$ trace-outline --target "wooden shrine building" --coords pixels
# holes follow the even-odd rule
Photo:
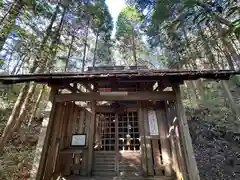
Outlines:
[[[48,84],[51,88],[49,103],[49,112],[44,118],[31,174],[31,180],[55,180],[61,178],[70,180],[74,177],[78,179],[137,179],[149,179],[161,180],[165,179],[182,180],[199,180],[199,174],[193,152],[192,144],[187,121],[182,103],[179,85],[183,84],[185,80],[195,80],[199,78],[205,78],[215,80],[228,80],[231,75],[237,74],[237,72],[225,70],[215,71],[216,70],[194,71],[165,69],[161,70],[151,70],[141,67],[127,69],[121,66],[105,67],[89,68],[85,73],[65,73],[0,76],[0,81],[5,84],[28,82]]]

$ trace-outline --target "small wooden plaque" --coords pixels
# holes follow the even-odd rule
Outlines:
[[[82,147],[86,146],[86,134],[74,134],[72,135],[71,146],[74,147]]]

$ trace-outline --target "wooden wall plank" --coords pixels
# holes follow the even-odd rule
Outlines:
[[[64,126],[63,127],[64,123],[64,119],[65,107],[64,103],[62,103],[60,104],[61,108],[60,107],[61,111],[59,112],[60,114],[59,121],[58,123],[60,124],[59,127],[57,134],[56,141],[56,149],[55,149],[53,154],[55,155],[54,159],[53,160],[53,179],[56,179],[59,175],[60,177],[61,172],[59,171],[61,170],[60,167],[60,153],[62,146],[61,148],[62,142],[61,144],[62,134],[62,130]]]
[[[174,141],[177,153],[177,156],[180,167],[182,174],[177,174],[178,179],[181,179],[183,176],[183,179],[189,179],[187,169],[188,167],[186,163],[187,160],[186,155],[184,151],[185,148],[183,144],[182,135],[179,130],[179,119],[177,119],[175,124],[174,129],[175,136]],[[173,109],[174,112],[176,117],[177,118],[176,107],[176,102],[174,102]]]
[[[71,112],[71,108],[70,107],[72,106],[69,106],[69,103],[65,102],[66,110],[65,109],[65,114],[64,118],[65,116],[66,126],[64,128],[64,135],[63,139],[64,143],[64,149],[69,147],[68,142],[68,135],[69,127],[71,123],[71,119],[69,117]]]
[[[92,101],[91,104],[91,115],[89,120],[90,122],[89,141],[88,139],[88,176],[91,176],[93,164],[94,143],[95,135],[96,118],[95,113],[96,113],[95,111],[96,105],[96,101]]]
[[[181,174],[180,167],[179,169],[179,164],[177,155],[177,151],[175,143],[176,139],[174,131],[174,126],[173,121],[175,117],[176,116],[174,111],[173,110],[172,104],[170,104],[165,102],[165,109],[167,120],[168,126],[169,128],[168,133],[170,142],[172,158],[172,167],[175,173],[177,174]]]
[[[80,119],[79,114],[80,116],[80,108],[77,106],[76,105],[74,116],[75,122],[75,126],[74,133],[80,134],[81,132],[82,124],[79,122],[81,122]],[[78,175],[79,175],[81,166],[80,161],[81,153],[75,153],[74,156],[74,164],[75,168],[73,170],[73,174]]]
[[[65,142],[66,144],[66,148],[69,148],[70,147],[73,129],[72,125],[73,115],[74,113],[75,103],[71,102],[69,103],[67,103],[67,105],[69,109],[68,122],[69,122],[68,124],[66,138]],[[65,157],[65,162],[64,175],[70,175],[71,171],[71,167],[73,164],[73,154],[66,154]]]
[[[147,171],[149,176],[153,176],[154,174],[153,167],[154,169],[153,162],[152,153],[151,140],[149,128],[148,117],[148,109],[144,102],[143,103],[143,112],[144,122],[145,138],[146,153],[147,159]]]
[[[183,148],[187,164],[187,170],[189,177],[190,180],[200,180],[199,174],[195,158],[194,151],[193,153],[192,141],[190,135],[188,124],[184,109],[181,99],[180,87],[178,86],[174,86],[174,91],[176,94],[176,108],[179,124],[180,135],[181,137]]]
[[[89,137],[89,133],[91,129],[90,126],[90,122],[89,117],[91,116],[90,112],[89,112],[84,108],[83,107],[82,112],[81,118],[83,118],[83,120],[82,120],[85,124],[83,131],[87,136],[86,138],[86,142],[87,144],[86,145],[88,146]],[[88,159],[88,149],[87,149],[83,151],[82,160],[82,165],[80,173],[83,176],[87,176],[88,171],[87,173],[88,163],[87,165]]]
[[[161,157],[159,146],[159,140],[157,139],[153,139],[152,142],[153,155],[154,163],[155,175],[158,176],[163,176],[163,172],[162,169],[163,171],[161,164],[161,159],[160,155]]]
[[[59,148],[58,157],[56,163],[56,168],[55,172],[60,172],[60,176],[64,175],[62,173],[62,172],[64,168],[65,160],[64,162],[65,158],[64,160],[64,154],[61,153],[61,152],[65,147],[64,148],[65,143],[64,145],[65,130],[67,126],[68,120],[67,122],[68,108],[65,103],[62,103],[63,108],[64,110],[63,109],[62,120],[62,126],[59,137]]]
[[[177,179],[180,180],[184,179],[188,179],[187,175],[186,162],[185,163],[186,158],[184,156],[183,152],[183,148],[180,137],[178,131],[179,133],[179,123],[177,117],[176,109],[175,104],[175,102],[171,102],[170,105],[170,110],[172,117],[173,133],[174,133],[172,137],[173,142],[173,146],[175,147],[176,156],[178,164],[178,168],[179,166],[176,176],[177,174]]]
[[[156,113],[157,115],[158,123],[160,132],[160,137],[161,149],[162,159],[165,171],[165,176],[172,176],[171,159],[170,148],[169,139],[167,138],[168,132],[167,134],[168,128],[167,121],[165,111],[164,113],[164,109],[160,108],[162,109],[157,109]]]
[[[140,101],[138,102],[139,108],[138,113],[139,127],[140,139],[141,155],[142,164],[143,174],[145,176],[147,176],[147,164],[146,160],[147,158],[146,154],[145,137],[144,123],[143,106],[142,101]]]

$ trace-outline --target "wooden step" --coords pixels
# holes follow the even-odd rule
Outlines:
[[[142,177],[125,177],[109,176],[103,176],[105,177],[100,176],[86,177],[75,176],[71,176],[69,177],[65,177],[66,180],[176,180],[176,179],[169,177],[150,177],[146,178]]]
[[[116,152],[114,151],[95,151],[95,153],[94,151],[95,155],[105,154],[116,155]]]
[[[95,160],[94,165],[101,166],[107,165],[112,166],[110,165],[115,166],[115,161],[96,161]]]
[[[95,155],[95,159],[116,159],[115,155]]]
[[[95,161],[97,162],[98,161],[102,162],[101,161],[105,162],[103,161],[115,161],[115,156],[114,158],[110,157],[95,157]]]
[[[95,166],[93,169],[93,170],[106,171],[115,171],[115,166]]]
[[[104,180],[102,179],[100,177],[115,177],[116,176],[116,172],[115,171],[111,171],[105,170],[106,171],[100,170],[102,171],[96,170],[95,169],[92,173],[92,176],[97,177],[99,177],[99,178],[99,179]]]

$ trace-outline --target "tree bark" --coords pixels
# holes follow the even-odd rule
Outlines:
[[[23,7],[23,5],[22,1],[16,1],[14,4],[14,5],[11,9],[9,13],[9,17],[6,21],[6,22],[1,29],[2,29],[0,33],[0,51],[2,50],[3,46],[4,45],[6,40],[7,40],[8,36],[11,31],[13,26],[15,25],[17,16],[19,15],[19,13]]]
[[[209,26],[208,29],[209,27],[210,32],[217,32],[216,35],[213,33],[210,34],[214,37],[215,37],[215,40],[219,39],[222,43],[222,45],[219,45],[217,41],[216,43],[218,47],[223,53],[226,58],[228,64],[231,70],[235,70],[236,69],[233,62],[235,61],[237,66],[240,68],[240,56],[236,50],[235,49],[231,41],[228,41],[228,39],[226,39],[231,37],[226,37],[226,30],[222,27],[220,23],[215,23],[215,29]],[[240,80],[238,76],[234,76],[232,79],[233,82],[237,85],[239,84]],[[223,67],[225,67],[224,63],[222,66]],[[221,47],[222,46],[224,47]]]
[[[25,83],[27,84],[24,84],[15,103],[14,107],[11,114],[9,118],[6,126],[0,139],[0,152],[2,152],[4,145],[8,139],[11,134],[11,131],[14,125],[15,125],[16,119],[18,117],[20,110],[21,107],[27,94],[29,86],[29,83]]]
[[[87,51],[87,47],[88,37],[90,24],[90,20],[89,18],[87,25],[85,34],[84,43],[84,53],[82,63],[82,70],[80,71],[84,72],[86,57]]]
[[[230,37],[228,36],[227,35],[227,30],[224,28],[222,26],[218,21],[216,24],[215,22],[215,30],[219,33],[217,33],[219,38],[222,42],[223,44],[229,52],[229,53],[231,56],[233,61],[235,61],[238,67],[239,69],[240,67],[240,56],[236,50],[235,50],[234,46],[230,40],[229,42]]]
[[[240,56],[237,52],[234,47],[231,43],[231,41],[230,43],[227,39],[223,38],[222,41],[225,46],[225,48],[226,46],[228,50],[231,55],[232,58],[236,63],[239,69],[240,69]]]
[[[96,61],[96,54],[98,42],[99,33],[97,33],[96,38],[94,52],[93,62],[92,66],[95,67]]]
[[[15,66],[14,67],[11,73],[11,75],[12,75],[16,74],[17,70],[18,67],[18,69],[22,67],[23,63],[27,56],[28,55],[25,55],[20,58],[19,59]]]
[[[16,3],[13,3],[8,10],[4,15],[0,21],[0,24],[1,26],[4,21],[6,17],[7,19],[7,17],[11,12],[13,8]]]
[[[31,100],[36,88],[36,84],[34,83],[33,85],[32,83],[28,91],[25,100],[24,98],[24,103],[22,104],[20,112],[18,118],[16,119],[16,123],[12,130],[11,129],[9,134],[13,132],[18,131],[21,125],[24,120],[24,119],[26,116],[27,112],[26,110],[29,105],[30,100]]]
[[[69,61],[71,56],[71,52],[72,50],[73,44],[75,37],[76,36],[72,35],[70,44],[67,57],[65,67],[64,71],[65,70],[66,73],[68,69],[68,67]]]
[[[240,112],[239,114],[236,102],[234,102],[232,95],[229,89],[226,81],[221,81],[221,84],[224,96],[225,96],[225,99],[228,99],[229,104],[232,111],[235,115],[236,118],[239,118],[240,116]],[[219,69],[219,68],[218,64],[217,64],[214,56],[210,48],[211,48],[208,43],[205,36],[202,31],[200,26],[199,25],[200,34],[203,41],[204,50],[206,55],[212,64],[212,65],[215,69]]]
[[[50,72],[53,66],[54,58],[55,58],[57,53],[58,47],[60,40],[61,33],[63,28],[64,20],[65,15],[67,11],[67,8],[65,7],[61,15],[61,19],[57,29],[55,33],[55,35],[52,41],[50,48],[51,52],[49,53],[51,54],[50,58],[46,58],[42,64],[41,68],[39,68],[39,72],[44,71],[44,70],[47,66],[47,71]]]
[[[28,63],[30,59],[30,57],[29,57],[25,59],[24,59],[18,67],[18,68],[15,73],[16,74],[18,74],[19,73],[21,68],[25,68],[23,67],[24,63]]]
[[[228,86],[227,81],[222,80],[221,82],[220,82],[224,90],[224,92],[222,92],[226,95],[224,96],[227,96],[228,102],[229,100],[230,107],[232,110],[236,118],[236,120],[240,120],[240,116],[239,109],[232,96],[231,91],[230,91]]]
[[[30,126],[36,114],[37,110],[39,107],[40,102],[44,93],[46,85],[43,85],[41,90],[39,94],[34,107],[32,113],[28,122],[28,126]]]
[[[134,61],[134,65],[137,66],[137,60],[136,47],[134,35],[134,31],[133,30],[132,37],[132,48]]]
[[[33,65],[30,70],[30,73],[34,73],[39,66],[42,66],[46,64],[46,60],[44,58],[44,54],[43,56],[44,50],[44,46],[46,45],[47,41],[49,38],[51,34],[52,30],[53,24],[55,21],[60,10],[60,4],[58,4],[56,8],[52,17],[51,18],[50,23],[47,28],[46,31],[46,35],[44,36],[40,46],[39,52],[36,54],[40,55],[34,59]]]
[[[220,16],[214,12],[212,10],[210,6],[209,8],[209,5],[203,2],[198,1],[195,3],[198,3],[196,4],[206,10],[209,10],[212,16],[215,20],[215,21],[223,24],[229,27],[230,28],[232,28],[232,24],[230,20],[229,22],[229,20],[224,18]]]
[[[21,125],[22,119],[24,116],[26,109],[25,109],[28,102],[31,99],[36,87],[36,84],[34,84],[30,86],[29,83],[25,83],[20,93],[12,111],[12,113],[5,128],[1,138],[0,139],[0,151],[2,151],[4,146],[4,145],[13,131],[13,127],[15,129]],[[60,9],[59,5],[58,5],[52,17],[49,25],[46,31],[46,34],[43,39],[39,51],[40,57],[38,57],[38,60],[34,60],[32,68],[30,69],[30,73],[34,73],[39,65],[39,61],[41,60],[43,50],[46,43],[49,37],[50,37],[51,31],[53,24],[57,17],[57,15]],[[20,111],[21,108],[21,113]],[[15,128],[14,126],[15,124]]]

